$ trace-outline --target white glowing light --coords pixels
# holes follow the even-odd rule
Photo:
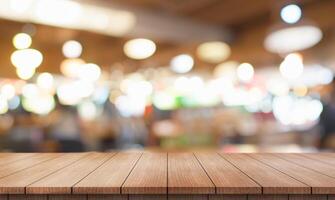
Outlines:
[[[300,7],[294,4],[289,4],[291,5],[287,5],[281,9],[280,15],[283,21],[290,24],[293,24],[299,21],[302,15],[302,12]]]
[[[151,56],[155,53],[156,49],[156,46],[154,42],[150,40],[141,38],[137,39],[134,39],[127,42],[125,44],[123,49],[125,54],[129,57],[133,59],[145,59]]]
[[[94,91],[94,85],[90,82],[79,80],[80,81],[76,81],[64,83],[60,85],[57,89],[57,95],[61,104],[68,105],[76,105],[84,98],[88,97],[92,95]]]
[[[83,80],[88,81],[92,81],[92,82],[96,81],[100,78],[101,74],[101,70],[99,66],[93,63],[88,63],[81,66],[80,67],[78,77]]]
[[[126,117],[135,116],[141,116],[144,114],[146,103],[145,99],[141,98],[137,98],[132,96],[118,96],[115,101],[115,105],[118,110],[122,116]]]
[[[33,0],[24,0],[26,1],[18,0],[11,0],[9,6],[11,11],[17,14],[22,14],[28,11],[31,7],[33,3]]]
[[[16,73],[19,78],[23,80],[27,80],[31,78],[32,78],[35,73],[35,68],[27,68],[23,67],[21,68],[16,68]]]
[[[0,115],[3,114],[5,114],[8,110],[8,106],[7,99],[1,95],[0,96]]]
[[[79,42],[74,40],[71,40],[64,43],[62,49],[63,55],[68,58],[77,58],[81,56],[82,50],[82,46]]]
[[[69,59],[66,59],[61,63],[60,70],[65,76],[72,78],[78,77],[79,71],[80,71],[80,67],[85,64],[85,61],[81,59],[77,58],[73,58]]]
[[[85,120],[93,120],[97,117],[98,113],[98,109],[96,105],[93,102],[87,101],[80,103],[78,107],[78,112],[81,118],[83,118]]]
[[[175,99],[173,95],[166,92],[156,92],[153,98],[153,104],[158,108],[161,110],[171,110],[175,108],[176,106],[176,104]]]
[[[177,56],[173,58],[172,59],[170,63],[171,69],[171,70],[177,73],[185,73],[189,72],[193,68],[194,62],[193,58],[190,55],[186,54],[182,54]]]
[[[22,89],[22,95],[26,98],[33,98],[33,97],[38,95],[39,91],[37,86],[38,85],[34,84],[29,83],[29,84],[24,85]]]
[[[220,64],[216,66],[213,73],[216,78],[221,78],[228,79],[232,81],[235,81],[237,78],[237,70],[236,70],[239,65],[239,63],[235,61],[229,61]]]
[[[8,100],[8,107],[10,110],[14,110],[18,108],[20,104],[20,97],[18,96],[14,96],[14,97]]]
[[[248,63],[243,63],[239,65],[237,69],[237,76],[240,81],[245,82],[249,82],[253,79],[254,73],[254,69],[252,65]]]
[[[297,26],[280,29],[270,33],[265,39],[264,44],[266,49],[271,52],[283,54],[303,50],[311,47],[317,44],[322,38],[322,31],[318,27],[311,25],[300,25],[302,26]]]
[[[12,42],[13,42],[14,47],[18,49],[25,49],[30,47],[32,43],[32,39],[29,34],[23,33],[19,33],[15,35]]]
[[[16,93],[15,88],[13,85],[8,83],[9,84],[6,84],[2,86],[0,91],[0,95],[4,97],[8,100],[13,98],[14,97]]]
[[[36,83],[37,83],[38,87],[42,88],[43,89],[50,90],[53,88],[54,82],[54,80],[53,76],[49,73],[46,72],[42,73],[38,75]]]
[[[23,98],[22,105],[24,109],[30,112],[41,115],[45,115],[52,111],[55,107],[55,101],[52,95],[42,94],[38,94],[37,96],[33,96],[28,98]]]
[[[302,75],[304,68],[302,58],[299,54],[292,53],[292,54],[287,55],[284,60],[280,65],[279,69],[282,76],[288,79],[292,80],[297,78]]]
[[[217,41],[213,41],[215,42],[207,42],[200,45],[199,46],[197,49],[197,56],[202,60],[206,62],[214,63],[218,63],[223,61],[230,56],[231,51],[229,45],[223,42]]]
[[[38,50],[34,49],[24,49],[20,50],[17,50],[11,54],[11,61],[13,65],[17,68],[29,68],[31,69],[36,68],[40,66],[43,60],[43,55]]]

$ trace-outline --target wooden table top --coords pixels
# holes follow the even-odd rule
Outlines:
[[[212,152],[165,153],[157,152],[123,152],[101,153],[92,152],[88,153],[0,153],[0,194],[170,194],[277,194],[335,194],[335,154],[328,153],[308,154],[228,154]]]

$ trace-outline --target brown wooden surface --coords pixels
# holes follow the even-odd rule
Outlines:
[[[94,153],[46,154],[18,154],[17,159],[13,153],[0,154],[0,160],[8,164],[0,165],[0,200],[17,199],[28,199],[32,200],[49,199],[90,199],[133,200],[170,199],[174,200],[185,199],[196,200],[200,199],[213,200],[266,200],[275,199],[296,200],[303,199],[312,200],[335,199],[335,175],[334,154],[226,154],[213,152],[177,153],[149,152],[130,152],[98,153]]]
[[[129,194],[167,194],[167,153],[153,153],[145,152],[127,179],[122,187],[122,193]]]
[[[62,169],[62,170],[52,174],[26,187],[26,193],[34,194],[47,193],[54,194],[52,193],[58,194],[58,193],[62,194],[71,193],[72,187],[73,186],[97,168],[112,156],[115,154],[113,153],[91,153],[85,157],[77,162]]]
[[[121,187],[124,182],[138,160],[142,154],[134,152],[123,152],[117,154],[93,172],[78,183],[73,187],[73,193],[92,194],[121,194]]]
[[[215,193],[215,187],[214,185],[195,157],[192,153],[169,153],[168,158],[168,194],[210,194]]]
[[[221,154],[223,158],[224,158],[230,162],[255,181],[263,187],[263,193],[266,194],[307,194],[311,193],[310,187],[303,183],[298,181],[295,179],[267,165],[263,164],[263,163],[252,158],[247,155],[241,154]]]

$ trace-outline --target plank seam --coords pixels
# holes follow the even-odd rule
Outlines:
[[[85,155],[72,162],[57,170],[56,170],[51,173],[40,178],[32,182],[24,187],[24,193],[27,194],[27,187],[47,177],[67,167],[75,163],[89,155],[88,153],[87,155]]]
[[[220,157],[229,163],[233,166],[239,171],[243,174],[244,174],[257,184],[261,189],[261,194],[263,194],[263,186],[258,182],[251,177],[246,173],[244,172],[240,169],[234,164],[227,159],[222,156],[221,153],[216,152]]]
[[[134,169],[137,165],[139,161],[142,157],[143,155],[143,151],[137,160],[127,176],[126,177],[120,187],[120,194],[124,194],[123,193],[122,189],[126,181],[130,175],[133,171]]]
[[[59,157],[60,156],[53,158],[49,159],[39,162],[36,163],[30,166],[14,172],[5,176],[1,177],[0,178],[0,179],[13,175],[17,173],[33,167],[42,163],[55,159]]]
[[[11,164],[15,162],[24,160],[34,156],[38,154],[35,153],[31,153],[31,155],[29,155],[26,157],[15,160],[12,161],[4,164],[0,164],[0,166]]]
[[[334,165],[330,163],[328,163],[328,162],[321,159],[315,159],[311,157],[306,154],[301,154],[301,156],[302,156],[309,159],[313,160],[317,162],[322,162],[322,163],[333,167]]]
[[[308,186],[310,189],[310,194],[312,194],[312,186],[309,185],[299,180],[284,172],[283,172],[280,170],[276,168],[271,166],[271,165],[268,164],[263,162],[263,161],[257,159],[247,154],[244,155],[246,155],[254,160],[255,160],[263,164],[268,166],[277,171],[286,175],[299,182],[303,184],[304,185]]]
[[[215,187],[215,194],[217,194],[217,187],[211,178],[208,173],[205,169],[202,164],[194,153],[192,153],[193,155],[196,159],[200,165],[201,167],[204,171],[208,177],[211,181],[212,183]]]
[[[109,158],[104,161],[94,169],[86,175],[71,186],[71,194],[73,194],[73,187],[79,183],[81,181],[91,174],[99,168],[108,161],[112,159],[114,156],[118,154],[118,152],[115,153],[109,157]]]

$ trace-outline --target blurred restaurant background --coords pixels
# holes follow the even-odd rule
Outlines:
[[[215,149],[227,152],[302,152],[331,151],[335,149],[335,83],[334,79],[335,61],[335,0],[137,0],[0,0],[0,151],[21,152],[54,152],[109,151],[117,149],[153,149],[164,150]]]

